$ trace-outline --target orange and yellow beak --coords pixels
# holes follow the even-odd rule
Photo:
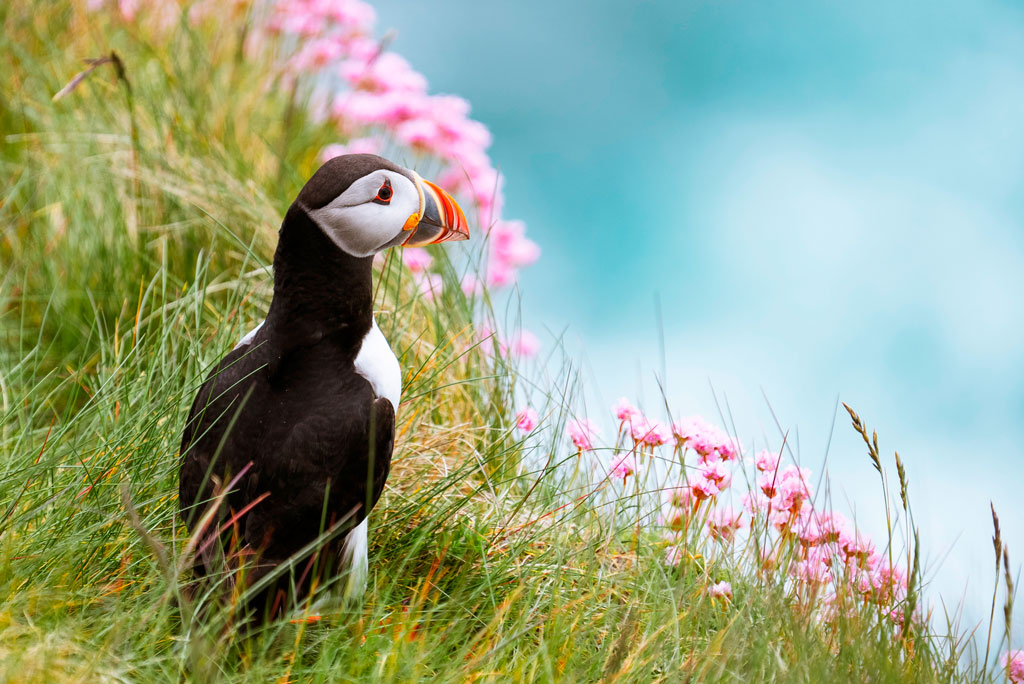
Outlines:
[[[468,224],[464,213],[459,205],[449,194],[433,183],[415,175],[416,185],[420,195],[420,203],[418,212],[410,216],[402,230],[410,232],[401,246],[419,247],[443,242],[469,239]]]

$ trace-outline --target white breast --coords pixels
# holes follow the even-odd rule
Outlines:
[[[401,393],[401,373],[398,361],[374,319],[370,330],[363,339],[360,349],[355,360],[355,371],[370,382],[377,396],[387,398],[397,411]]]

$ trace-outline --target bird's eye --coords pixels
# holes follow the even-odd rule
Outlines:
[[[379,204],[387,205],[391,201],[393,194],[390,179],[386,179],[379,189],[377,194],[373,201]]]

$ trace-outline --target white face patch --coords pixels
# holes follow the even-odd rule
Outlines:
[[[420,206],[419,192],[411,179],[397,172],[382,169],[373,172],[353,182],[348,189],[325,206],[314,210],[307,210],[308,214],[337,246],[353,256],[363,257],[375,254],[400,236],[407,221],[411,215],[418,213]],[[374,201],[386,180],[390,182],[391,196],[387,204]]]

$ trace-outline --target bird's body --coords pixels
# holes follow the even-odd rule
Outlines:
[[[332,193],[315,184],[323,171],[314,176],[285,217],[274,262],[274,296],[266,319],[217,364],[195,398],[183,435],[179,495],[184,519],[202,541],[215,536],[219,544],[200,542],[196,568],[200,575],[226,565],[229,570],[250,562],[246,583],[250,585],[331,529],[342,533],[316,551],[320,571],[349,570],[349,593],[359,594],[366,573],[367,515],[381,495],[390,467],[401,380],[399,364],[374,319],[372,296],[372,254],[352,247],[348,233],[340,237],[332,231],[360,224],[325,221],[315,205],[329,203],[367,175],[367,166],[375,164],[398,186],[402,170],[379,158],[360,155],[355,169],[337,167]],[[199,530],[199,521],[215,499],[221,503],[211,523]],[[301,592],[311,582],[311,573],[299,571],[296,585]],[[257,595],[256,602],[277,598],[272,586]],[[306,196],[311,185],[327,202]]]

